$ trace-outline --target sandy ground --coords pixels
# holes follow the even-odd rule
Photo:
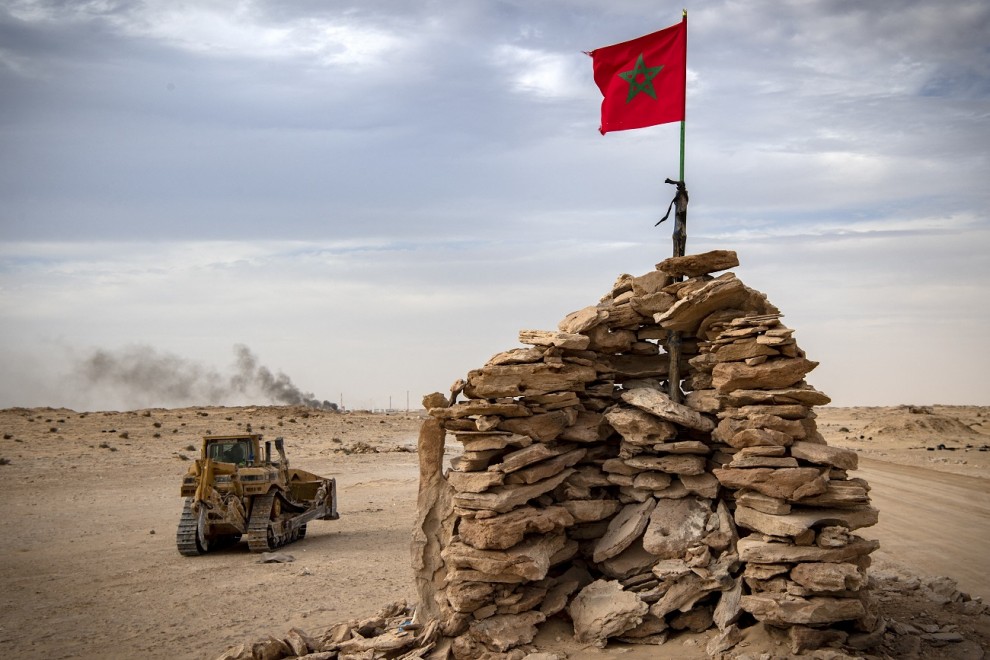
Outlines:
[[[0,411],[0,480],[0,657],[89,658],[213,658],[230,645],[299,627],[316,634],[340,621],[371,614],[387,602],[415,599],[409,560],[409,537],[415,514],[417,466],[414,450],[420,417],[414,414],[327,413],[280,406],[81,413],[54,409],[12,409]],[[930,412],[902,409],[826,408],[819,411],[820,426],[831,443],[855,448],[863,456],[861,474],[871,482],[881,522],[865,534],[882,540],[875,573],[887,617],[907,623],[956,628],[968,641],[938,649],[942,657],[982,657],[981,647],[990,652],[990,617],[928,600],[918,585],[928,577],[948,575],[973,596],[990,597],[990,452],[979,451],[990,439],[990,408],[936,408]],[[290,564],[259,564],[243,543],[200,558],[181,557],[175,549],[175,529],[181,509],[178,487],[203,435],[244,432],[249,427],[270,439],[283,434],[292,464],[337,479],[341,520],[311,522],[306,539],[284,549],[297,558]],[[563,650],[572,658],[704,658],[704,634],[677,637],[662,647],[592,649],[574,645],[564,624],[548,625],[536,642],[542,647]]]

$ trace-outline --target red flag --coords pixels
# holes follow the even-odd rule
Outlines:
[[[601,108],[601,133],[646,127],[664,123],[680,121],[685,119],[687,22],[686,15],[681,23],[630,41],[595,49],[589,53],[593,59],[594,78],[604,97]]]

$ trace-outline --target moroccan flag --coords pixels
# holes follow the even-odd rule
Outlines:
[[[685,117],[687,22],[686,15],[681,23],[633,40],[592,50],[589,54],[593,59],[594,78],[604,97],[601,108],[601,133],[646,127],[664,123],[682,121]]]

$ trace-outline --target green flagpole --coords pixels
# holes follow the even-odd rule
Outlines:
[[[686,121],[686,79],[687,73],[686,69],[687,53],[687,30],[685,24],[685,64],[684,97],[684,116],[681,121],[680,126],[680,157],[679,180],[683,182],[685,179],[685,143]],[[687,19],[687,11],[685,7],[682,11],[682,20],[686,25]]]
[[[683,9],[682,17],[685,27],[684,47],[685,75],[683,95],[685,107],[682,119],[680,123],[680,155],[679,180],[674,182],[677,186],[677,193],[675,197],[675,218],[673,242],[673,257],[684,256],[686,248],[686,221],[688,197],[685,180],[685,146],[686,124],[686,91],[687,29],[687,10]]]

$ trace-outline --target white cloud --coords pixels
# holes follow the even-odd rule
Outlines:
[[[515,91],[549,99],[579,98],[587,94],[587,86],[575,70],[581,54],[577,53],[570,55],[527,48],[509,44],[502,44],[494,50],[493,63],[502,69],[504,74],[510,81]]]
[[[90,348],[144,343],[221,369],[238,341],[321,397],[344,391],[357,400],[438,389],[513,343],[520,327],[553,327],[563,314],[595,301],[621,271],[645,272],[669,253],[668,225],[653,229],[673,191],[661,181],[677,172],[677,125],[597,135],[599,96],[584,49],[625,39],[671,24],[677,16],[640,0],[601,2],[420,4],[365,0],[360,3],[70,2],[13,0],[0,9],[0,123],[0,333],[7,370],[0,380],[0,403],[55,404],[60,369]],[[987,148],[990,4],[969,0],[850,3],[717,1],[691,13],[686,173],[691,194],[689,250],[737,249],[743,262],[738,274],[780,306],[821,368],[814,374],[839,402],[985,400],[972,350],[990,321],[979,301],[987,296],[990,157]],[[944,337],[938,378],[920,379],[910,355],[929,342],[933,326]]]
[[[98,0],[57,4],[20,0],[8,7],[10,15],[27,22],[50,23],[61,21],[100,23],[127,37],[154,41],[197,54],[215,57],[273,61],[299,59],[326,66],[384,67],[394,63],[408,41],[405,37],[383,25],[366,24],[343,13],[330,17],[302,16],[275,22],[261,10],[263,6],[251,1],[203,0],[192,3],[151,2],[134,5],[108,0]]]

